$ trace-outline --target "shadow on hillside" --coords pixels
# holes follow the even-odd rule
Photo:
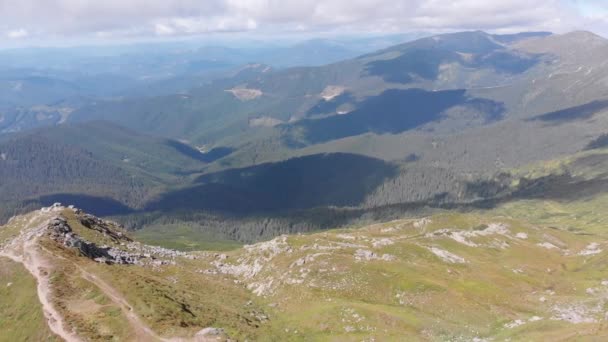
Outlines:
[[[168,146],[174,149],[178,152],[190,158],[207,163],[210,163],[217,160],[229,155],[234,152],[234,149],[227,147],[220,147],[214,148],[204,153],[186,144],[182,143],[178,141],[169,139],[164,143]]]
[[[100,197],[82,194],[54,194],[50,195],[42,196],[36,199],[25,202],[26,205],[37,203],[43,206],[50,206],[57,202],[61,203],[66,206],[72,205],[83,210],[88,213],[98,216],[124,215],[134,212],[134,210],[120,202],[110,198]]]
[[[585,104],[539,115],[529,119],[526,121],[541,121],[557,125],[579,120],[584,120],[589,119],[603,110],[608,108],[608,100],[603,100],[599,101],[595,101]]]
[[[587,150],[600,149],[608,147],[608,134],[604,133],[588,143],[583,150]]]
[[[284,138],[288,143],[299,138],[303,133],[303,139],[308,143],[312,144],[321,143],[337,139],[364,134],[369,132],[379,134],[387,133],[396,134],[413,129],[427,123],[441,119],[444,111],[455,106],[460,106],[484,113],[488,121],[493,121],[501,118],[504,111],[504,105],[490,100],[477,98],[469,98],[464,90],[428,91],[417,89],[390,89],[377,96],[370,97],[357,104],[357,109],[346,115],[336,115],[320,119],[312,119],[302,120],[292,125],[285,125]],[[335,99],[337,105],[342,99]]]
[[[355,103],[356,101],[355,97],[349,92],[345,92],[337,96],[332,99],[328,100],[320,100],[317,104],[307,111],[306,117],[311,117],[319,115],[328,114],[335,114],[339,107],[343,105],[348,104]]]
[[[282,210],[302,209],[326,206],[355,206],[363,202],[366,196],[389,177],[393,177],[398,171],[398,167],[378,159],[353,154],[336,153],[307,156],[274,163],[268,163],[240,169],[232,169],[199,177],[193,186],[162,195],[158,200],[148,205],[145,210],[214,210],[238,213],[246,213]]]
[[[573,176],[567,173],[566,174],[550,175],[534,179],[529,179],[523,178],[519,180],[519,185],[516,189],[512,189],[505,185],[498,182],[472,182],[467,185],[467,192],[472,193],[481,194],[480,189],[486,197],[468,204],[446,204],[446,207],[472,207],[486,209],[490,209],[511,201],[536,199],[537,200],[549,200],[559,202],[568,202],[586,200],[605,193],[608,191],[608,179],[604,178],[585,179]]]
[[[418,41],[415,46],[410,44],[406,49],[399,51],[400,55],[395,58],[372,61],[366,64],[365,74],[382,77],[385,81],[405,84],[410,83],[420,78],[428,80],[438,80],[441,66],[445,64],[458,64],[467,68],[478,69],[483,68],[492,69],[500,73],[515,74],[522,73],[539,63],[540,59],[537,55],[527,55],[510,51],[486,37],[477,36],[477,39],[463,38],[453,40],[449,39],[442,41],[434,41],[430,39]]]

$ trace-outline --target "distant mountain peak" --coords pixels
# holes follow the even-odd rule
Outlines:
[[[548,53],[562,56],[567,55],[580,55],[584,52],[599,48],[608,48],[608,40],[594,33],[587,31],[573,31],[567,33],[525,40],[517,43],[517,48],[526,51],[534,53]]]
[[[590,31],[584,30],[576,30],[560,35],[563,36],[567,36],[586,37],[595,38],[604,39],[604,38]]]
[[[589,43],[594,44],[607,44],[608,40],[592,32],[583,30],[579,30],[563,34],[559,36],[563,39],[571,40],[575,40],[580,43],[589,44]]]

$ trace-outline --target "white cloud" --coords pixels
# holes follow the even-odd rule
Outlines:
[[[155,26],[155,33],[158,35],[196,34],[212,32],[235,32],[256,30],[257,25],[256,21],[250,18],[242,17],[221,16],[208,18],[204,17],[191,17],[179,18],[181,17],[159,19]]]
[[[17,30],[12,30],[7,32],[6,34],[7,38],[12,39],[17,39],[24,38],[28,36],[28,31],[24,29],[15,29]]]
[[[549,30],[559,32],[575,29],[585,29],[608,34],[608,7],[603,0],[394,0],[102,0],[0,0],[0,30],[28,33],[32,36],[74,37],[78,36],[109,37],[123,36],[188,35],[215,32],[252,31],[256,32],[327,31],[412,31],[419,30],[440,31],[472,29],[492,30],[505,32],[523,30]]]
[[[171,27],[165,24],[159,23],[158,22],[155,26],[155,33],[160,36],[167,35],[171,35],[175,33],[175,30]]]

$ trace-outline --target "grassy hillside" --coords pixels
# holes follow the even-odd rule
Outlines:
[[[24,267],[8,259],[0,257],[0,279],[2,279],[0,286],[0,325],[1,334],[0,341],[60,341],[48,328],[46,321],[37,298],[35,281]]]
[[[605,236],[596,234],[582,222],[579,231],[569,230],[565,221],[546,226],[505,215],[500,209],[465,213],[445,212],[422,218],[403,219],[363,227],[281,237],[225,253],[202,252],[180,253],[130,242],[119,227],[107,222],[93,220],[69,209],[52,208],[13,219],[9,225],[0,229],[8,239],[0,247],[4,253],[30,253],[47,261],[52,280],[49,284],[54,304],[76,334],[90,340],[191,337],[209,327],[225,338],[267,341],[309,341],[378,339],[383,340],[443,340],[504,339],[527,340],[548,339],[560,341],[606,338],[603,308],[606,291]],[[130,265],[97,263],[77,248],[66,247],[31,222],[42,222],[57,215],[61,215],[74,234],[98,246],[105,245],[133,255],[139,261]],[[43,233],[17,235],[18,231]],[[32,242],[36,243],[27,249],[20,248]]]

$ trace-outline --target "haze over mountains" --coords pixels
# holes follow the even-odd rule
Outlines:
[[[3,218],[11,217],[17,208],[29,208],[66,198],[91,212],[106,215],[134,213],[127,219],[140,228],[152,219],[146,212],[179,217],[195,215],[253,215],[258,218],[283,217],[286,212],[341,207],[371,210],[385,206],[418,203],[443,205],[491,199],[495,190],[481,189],[474,184],[488,182],[505,183],[495,175],[538,161],[553,159],[580,151],[606,132],[606,68],[603,57],[608,55],[608,41],[587,31],[557,35],[541,32],[500,36],[476,31],[432,36],[323,66],[277,69],[253,63],[216,77],[199,77],[207,83],[177,94],[122,96],[104,100],[104,92],[86,96],[61,83],[46,83],[43,97],[17,97],[31,102],[1,112],[6,131],[23,128],[24,132],[0,136],[4,195]],[[311,229],[342,223],[342,214],[331,213],[325,223],[312,223],[301,215],[286,215],[297,224],[303,223]],[[63,98],[68,102],[49,103],[51,98]],[[31,91],[26,82],[19,91]],[[60,95],[47,92],[58,87]],[[25,129],[46,124],[38,130]]]
[[[61,117],[53,117],[53,109],[59,113],[61,109],[72,110],[96,99],[130,96],[146,96],[184,92],[192,88],[206,84],[213,79],[227,77],[235,73],[244,65],[251,63],[265,64],[277,68],[307,65],[321,65],[345,59],[399,42],[413,39],[424,34],[413,34],[373,36],[366,38],[351,38],[319,39],[298,41],[258,42],[239,41],[222,43],[188,40],[172,42],[128,44],[108,46],[91,46],[56,48],[49,47],[0,50],[0,87],[4,121],[0,123],[0,130],[4,132],[26,129],[41,124],[55,124],[61,121]]]
[[[115,47],[0,51],[0,280],[0,340],[270,341],[451,340],[456,341],[605,339],[608,290],[606,216],[608,194],[608,40],[585,30],[561,34],[532,32],[504,35],[470,31],[429,36],[417,35],[312,41],[272,46],[201,47],[194,41]]]

